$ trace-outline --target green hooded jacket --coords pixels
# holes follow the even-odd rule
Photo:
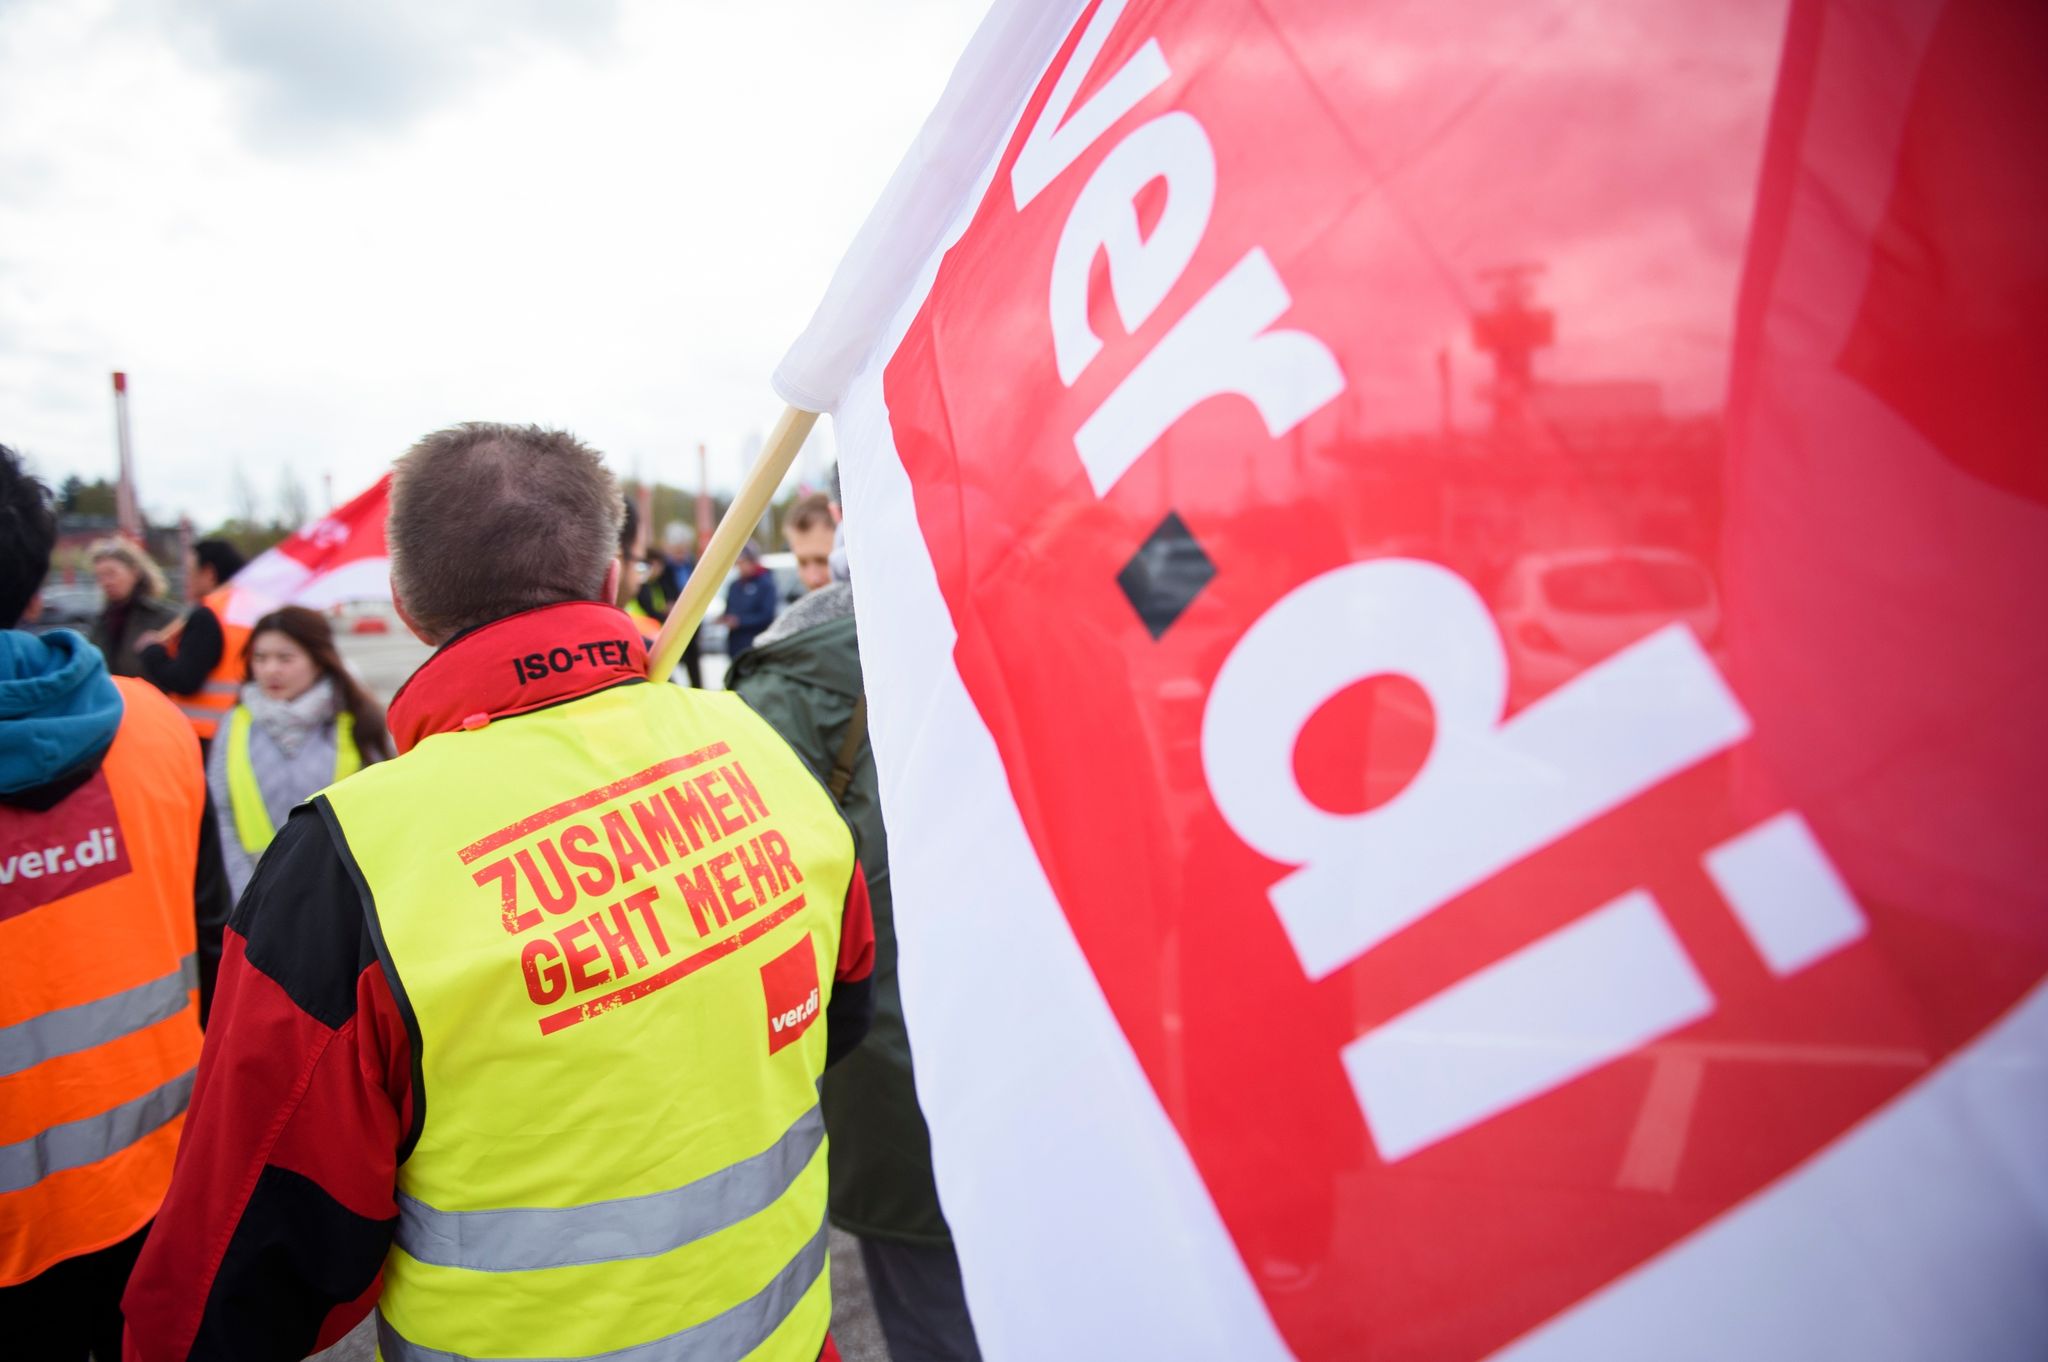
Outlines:
[[[842,808],[854,831],[871,901],[875,929],[874,1020],[864,1043],[824,1075],[822,1104],[829,1137],[830,1214],[834,1225],[859,1236],[931,1244],[951,1242],[933,1181],[928,1131],[917,1103],[899,988],[886,842],[873,755],[866,739],[861,740]],[[735,660],[726,684],[780,733],[822,782],[833,768],[863,686],[854,618],[847,614],[758,644]]]

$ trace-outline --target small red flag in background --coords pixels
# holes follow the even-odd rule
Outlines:
[[[280,605],[297,604],[317,609],[352,601],[388,601],[391,597],[389,561],[385,535],[391,475],[387,473],[362,494],[302,528],[250,562],[235,578],[230,613],[235,623],[246,625]]]

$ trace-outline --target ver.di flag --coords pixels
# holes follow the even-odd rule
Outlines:
[[[2048,580],[2048,498],[2036,373],[2048,348],[2048,142],[2034,93],[2048,74],[2048,28],[2036,8],[1996,4],[1351,4],[1309,0],[1099,3],[995,8],[777,380],[786,399],[835,413],[920,1095],[980,1337],[991,1358],[2022,1358],[2048,1334],[2048,908],[2039,583]]]
[[[235,577],[229,606],[230,622],[247,626],[278,606],[292,604],[318,609],[354,601],[387,601],[391,598],[389,561],[385,535],[390,479],[388,472],[362,494],[300,529],[247,564]]]

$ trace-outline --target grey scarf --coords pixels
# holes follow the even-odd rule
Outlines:
[[[335,689],[331,678],[323,676],[304,692],[289,700],[272,700],[253,682],[242,687],[241,702],[249,711],[254,722],[263,728],[287,757],[295,755],[307,738],[335,716],[337,705]]]

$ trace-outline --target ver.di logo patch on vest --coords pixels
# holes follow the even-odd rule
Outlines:
[[[817,1018],[821,1007],[821,993],[815,949],[807,933],[786,951],[760,967],[767,1013],[769,1054],[773,1054],[801,1037]]]
[[[78,893],[128,873],[131,867],[114,800],[104,772],[100,771],[51,809],[41,813],[0,805],[0,920],[8,919],[63,897]]]

